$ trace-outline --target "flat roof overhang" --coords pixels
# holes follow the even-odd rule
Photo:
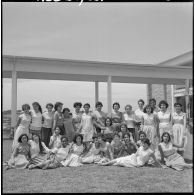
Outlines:
[[[13,56],[3,55],[3,78],[12,78],[12,71],[16,70],[17,74],[17,78],[22,79],[32,79],[55,80],[82,81],[95,82],[93,81],[103,82],[107,82],[108,76],[112,76],[112,83],[131,83],[154,84],[173,84],[180,85],[185,84],[185,79],[192,79],[192,67],[180,67],[160,66],[140,64],[128,64],[120,63],[102,62],[86,61],[72,60],[68,60],[49,58],[26,57],[18,56]]]

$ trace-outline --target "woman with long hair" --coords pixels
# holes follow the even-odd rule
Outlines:
[[[30,132],[32,136],[35,134],[39,135],[39,137],[41,137],[42,121],[42,109],[39,103],[37,102],[33,102],[32,105],[33,106],[33,110],[30,111],[30,112],[32,119],[30,126]]]
[[[161,143],[159,145],[159,149],[161,156],[161,163],[165,164],[167,166],[179,171],[183,170],[185,168],[192,168],[193,164],[189,164],[185,163],[184,158],[176,152],[176,149],[174,147],[180,148],[179,147],[183,148],[184,143],[183,141],[180,145],[174,144],[172,144],[171,139],[171,137],[169,133],[168,132],[164,132],[161,137]]]
[[[48,148],[49,145],[50,137],[52,135],[52,131],[54,116],[53,108],[53,104],[49,103],[46,105],[47,111],[42,114],[43,120],[42,131],[41,129],[42,135],[42,140]]]

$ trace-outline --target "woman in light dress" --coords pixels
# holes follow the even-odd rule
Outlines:
[[[109,116],[112,120],[112,124],[115,131],[119,131],[120,125],[121,124],[123,120],[123,116],[122,112],[119,111],[120,107],[120,104],[118,102],[114,102],[116,103],[113,103],[113,111],[110,116],[110,114],[108,114],[108,118]]]
[[[158,141],[158,134],[159,134],[157,130],[158,130],[157,127],[157,122],[156,115],[153,114],[153,109],[150,105],[146,105],[144,109],[144,115],[142,117],[142,131],[145,132],[146,135],[149,140],[150,140],[152,149],[154,150],[157,149]]]
[[[182,157],[184,153],[184,148],[187,143],[187,135],[186,118],[186,113],[183,113],[182,110],[182,105],[179,103],[174,103],[175,111],[172,116],[172,124],[173,142],[174,144],[178,144],[179,146],[184,140],[184,147],[178,148],[177,147],[177,151]]]
[[[159,137],[160,135],[159,140],[160,138],[164,132],[167,132],[172,135],[172,133],[171,128],[172,130],[171,123],[171,113],[167,110],[168,106],[168,103],[165,101],[163,100],[159,102],[159,106],[160,110],[157,114],[158,125],[159,131]]]
[[[42,114],[43,120],[42,131],[41,129],[42,136],[42,140],[48,148],[49,144],[51,134],[52,136],[52,131],[54,116],[53,108],[53,104],[49,103],[46,106],[47,110],[48,111],[46,111]]]
[[[71,114],[70,116],[70,112],[69,108],[65,108],[63,109],[64,121],[64,125],[66,137],[68,138],[69,142],[72,142],[74,138],[75,134],[75,131],[73,125],[73,120]]]
[[[75,102],[73,106],[75,108],[75,112],[73,112],[73,117],[72,115],[73,121],[73,125],[75,132],[75,133],[79,133],[81,122],[81,120],[83,112],[80,111],[81,107],[82,107],[82,103],[78,102]]]
[[[150,158],[153,158],[156,165],[162,167],[156,159],[154,153],[150,148],[150,142],[148,138],[144,138],[146,139],[143,139],[143,146],[139,147],[139,148],[136,153],[123,157],[117,158],[108,162],[100,164],[103,165],[110,165],[126,167],[139,167],[143,166],[148,162]]]
[[[67,160],[61,161],[61,164],[66,167],[76,167],[84,165],[81,162],[81,158],[80,158],[84,150],[83,140],[83,136],[80,134],[76,134],[72,144],[70,148],[69,154],[66,159]]]
[[[55,148],[52,152],[50,151],[48,156],[47,159],[38,163],[33,166],[29,167],[29,169],[38,168],[46,169],[50,169],[57,168],[62,166],[61,161],[65,160],[68,155],[70,147],[69,143],[68,142],[68,138],[64,136],[62,136],[61,139],[61,147],[59,148]]]
[[[21,134],[18,139],[18,143],[14,149],[14,150],[9,161],[6,164],[6,170],[13,168],[18,169],[25,169],[28,165],[31,157],[30,150],[30,146],[28,142],[28,138],[27,134]]]
[[[14,149],[18,144],[18,137],[19,139],[20,135],[25,134],[29,135],[29,128],[31,121],[31,116],[29,110],[30,112],[30,106],[27,104],[23,104],[25,105],[22,105],[23,114],[20,115],[18,121],[16,125],[16,130],[14,136],[14,138],[12,146],[12,152]]]
[[[32,119],[30,126],[30,131],[31,137],[35,134],[39,135],[39,137],[41,137],[42,121],[42,109],[39,103],[38,102],[34,102],[33,104],[32,102],[33,110],[30,111]]]
[[[135,125],[136,125],[138,121],[137,122],[135,114],[132,110],[132,106],[130,105],[126,105],[125,108],[125,113],[123,115],[123,121],[126,123],[128,131],[132,134],[134,141],[137,141],[138,133],[137,129],[135,129]]]
[[[102,111],[103,104],[101,103],[103,102],[96,102],[96,106],[95,104],[96,110],[94,112],[94,116],[95,118],[94,123],[96,130],[97,133],[101,133],[101,131],[102,127],[106,127],[105,126],[106,113]]]
[[[60,133],[61,129],[58,127],[57,126],[53,134],[50,138],[49,148],[53,150],[53,149],[58,148],[62,147],[61,146],[61,137]]]
[[[184,169],[185,168],[192,168],[192,166],[194,165],[185,163],[184,158],[175,151],[177,150],[173,147],[183,147],[184,142],[180,145],[172,144],[171,141],[171,137],[169,133],[168,132],[164,132],[162,135],[162,139],[160,144],[159,145],[159,149],[161,156],[161,163],[165,164],[168,167],[170,167],[176,170],[180,171]]]
[[[97,163],[101,160],[100,149],[100,143],[98,142],[98,138],[95,134],[93,137],[93,144],[91,141],[89,149],[87,153],[82,155],[81,158],[81,163],[86,164],[93,163]]]
[[[83,143],[92,141],[93,134],[95,133],[94,124],[93,126],[94,122],[93,122],[95,119],[94,115],[90,112],[89,111],[90,106],[87,102],[83,107],[84,107],[84,113],[82,115],[81,121],[80,132],[83,136]]]
[[[58,127],[59,127],[61,131],[60,133],[61,135],[65,135],[64,122],[64,117],[62,111],[62,109],[63,103],[59,102],[56,102],[54,106],[55,113],[54,114],[54,118],[52,132],[53,133],[57,126]]]

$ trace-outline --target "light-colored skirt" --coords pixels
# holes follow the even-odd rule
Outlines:
[[[185,135],[185,131],[186,131],[184,126],[181,124],[174,124],[172,128],[173,136],[173,143],[176,144],[180,145],[182,142],[184,137],[185,142],[184,140],[184,147],[182,148],[177,148],[178,151],[184,151],[184,149],[187,143],[187,136]]]
[[[169,123],[159,123],[159,128],[160,138],[161,138],[163,133],[166,132],[167,132],[171,135],[172,134],[171,127]]]
[[[101,160],[101,156],[100,155],[96,155],[92,154],[90,156],[82,157],[81,162],[85,164],[96,163],[97,163]]]
[[[80,156],[79,156],[76,154],[73,153],[69,155],[65,161],[61,161],[61,164],[66,167],[69,167],[67,166],[72,167],[76,167],[84,165],[81,163],[81,159]]]
[[[136,167],[143,166],[144,164],[139,157],[136,156],[136,154],[132,154],[128,156],[122,157],[115,159],[113,159],[117,161],[112,165],[118,166],[131,167]]]
[[[12,167],[10,168],[21,169],[25,169],[29,163],[29,162],[26,157],[25,155],[19,154],[15,157],[11,157],[11,158],[8,162],[8,166]]]
[[[190,164],[186,164],[182,156],[177,153],[175,153],[169,156],[170,157],[165,158],[165,162],[167,166],[172,167],[174,169],[179,170],[179,171],[184,169],[184,168],[189,166],[190,169],[192,165]]]
[[[150,141],[152,145],[151,146],[154,150],[156,149],[158,144],[158,140],[157,136],[156,129],[154,126],[150,125],[144,125],[143,127],[143,131],[145,132],[147,137]]]

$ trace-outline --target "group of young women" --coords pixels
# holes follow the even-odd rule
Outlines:
[[[32,104],[34,110],[30,110],[30,106],[26,103],[22,107],[23,112],[19,117],[16,127],[12,148],[13,151],[10,159],[6,164],[6,169],[13,168],[27,168],[32,169],[37,167],[42,169],[71,166],[81,166],[87,163],[95,163],[101,165],[112,165],[130,167],[138,167],[147,164],[151,164],[165,168],[171,167],[177,170],[183,170],[185,167],[190,168],[193,164],[186,164],[183,158],[184,149],[187,141],[186,114],[182,112],[182,105],[178,103],[174,103],[175,111],[172,115],[167,109],[169,107],[167,102],[163,100],[159,102],[159,109],[157,108],[155,99],[150,99],[149,104],[144,107],[144,102],[141,98],[138,102],[138,109],[133,111],[131,105],[125,105],[125,112],[119,111],[121,105],[117,102],[113,103],[113,111],[110,115],[102,111],[103,103],[97,102],[95,111],[90,111],[90,104],[87,103],[83,105],[84,111],[81,111],[82,103],[78,102],[73,103],[75,111],[71,114],[69,107],[62,110],[63,104],[57,101],[54,106],[50,103],[46,104],[47,111],[43,113],[40,105],[37,101]]]

